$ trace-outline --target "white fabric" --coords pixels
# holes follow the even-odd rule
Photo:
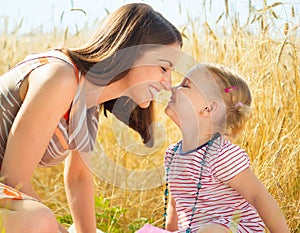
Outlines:
[[[68,232],[71,233],[76,233],[76,230],[74,224],[73,224],[68,228]],[[96,233],[104,233],[104,232],[98,229],[97,228]]]

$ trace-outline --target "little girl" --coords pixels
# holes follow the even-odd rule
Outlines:
[[[274,199],[250,169],[249,159],[245,151],[236,145],[232,144],[229,140],[237,135],[251,116],[250,112],[251,96],[249,88],[243,79],[238,75],[224,66],[204,63],[194,67],[184,79],[179,86],[172,88],[172,95],[165,112],[178,126],[182,133],[182,140],[167,149],[165,157],[166,178],[165,203],[165,210],[166,230],[174,232],[221,233],[237,232],[246,233],[265,232],[265,224],[271,233],[282,233],[289,232],[285,219]]]

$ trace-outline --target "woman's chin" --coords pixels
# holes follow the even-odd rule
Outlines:
[[[149,107],[149,106],[151,102],[152,101],[147,101],[140,103],[137,105],[141,108],[145,108],[144,109]]]

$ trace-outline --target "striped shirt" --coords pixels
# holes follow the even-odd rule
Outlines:
[[[244,150],[219,136],[208,149],[203,169],[201,182],[202,186],[200,190],[191,226],[192,232],[195,232],[202,226],[209,223],[215,223],[220,224],[231,230],[230,232],[249,233],[264,232],[264,224],[255,209],[234,189],[227,184],[232,178],[250,166],[249,159]],[[207,143],[194,150],[185,153],[181,152],[181,142],[180,140],[178,150],[174,153],[174,148],[176,144],[170,145],[166,152],[165,159],[165,166],[170,168],[168,176],[170,192],[176,203],[176,209],[178,217],[178,232],[184,232],[188,227],[196,198],[197,186],[201,169],[201,162],[208,146]],[[171,165],[169,166],[170,158],[174,155]]]
[[[21,84],[27,75],[31,73],[35,69],[46,64],[53,62],[60,62],[73,68],[78,82],[78,87],[73,101],[69,111],[60,121],[39,164],[41,166],[53,166],[63,161],[69,153],[70,150],[76,150],[82,153],[88,153],[92,151],[97,134],[98,126],[98,114],[99,116],[98,106],[94,106],[88,109],[86,106],[86,95],[84,87],[85,81],[84,77],[80,75],[80,72],[69,57],[60,51],[59,50],[55,50],[40,54],[33,54],[28,56],[21,62],[2,76],[0,79],[0,162],[2,163],[3,158],[9,133],[15,118],[22,104],[22,101],[19,94],[19,89]],[[41,129],[41,134],[43,133],[43,129]]]

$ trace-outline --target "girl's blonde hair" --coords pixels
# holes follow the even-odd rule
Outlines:
[[[246,123],[251,117],[251,107],[250,109],[252,99],[250,90],[247,84],[243,78],[238,74],[232,70],[222,65],[213,63],[201,63],[210,73],[215,74],[214,77],[218,86],[225,105],[226,114],[225,123],[222,130],[223,134],[231,138],[235,138],[241,131],[244,127]]]

